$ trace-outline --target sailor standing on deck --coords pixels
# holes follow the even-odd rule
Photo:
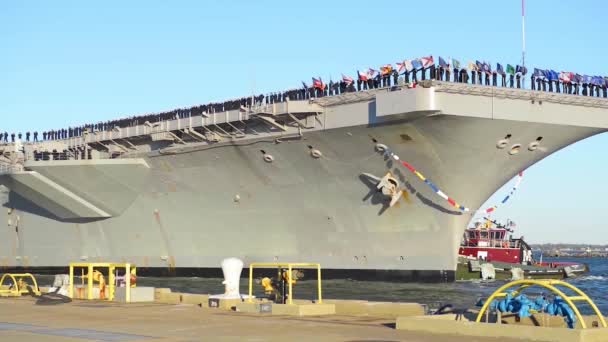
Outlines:
[[[464,83],[468,83],[469,79],[469,77],[468,73],[465,68],[462,68],[460,71],[459,82]]]
[[[471,84],[476,84],[476,77],[477,65],[472,62],[470,62],[469,65],[469,69],[471,73]]]

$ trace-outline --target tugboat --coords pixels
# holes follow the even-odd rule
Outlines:
[[[458,280],[485,279],[509,279],[520,277],[528,279],[535,278],[552,278],[561,279],[578,275],[589,271],[587,264],[567,262],[544,262],[534,260],[531,247],[525,242],[523,236],[519,238],[513,238],[515,223],[509,219],[505,225],[484,216],[485,223],[478,221],[471,227],[465,231],[459,251],[459,257],[456,278]]]

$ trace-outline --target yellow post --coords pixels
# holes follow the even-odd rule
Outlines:
[[[290,264],[288,264],[288,279],[289,293],[289,304],[293,304],[292,297],[292,265]]]
[[[69,266],[69,277],[70,281],[69,286],[69,296],[70,298],[74,298],[74,267],[71,263]]]
[[[87,268],[88,272],[87,287],[88,292],[87,295],[87,299],[92,300],[93,298],[93,266],[89,264]]]
[[[114,299],[115,291],[115,276],[114,271],[115,273],[115,268],[112,264],[109,267],[108,284],[109,282],[109,291],[108,300],[111,301]]]
[[[125,293],[125,301],[129,304],[131,300],[130,295],[130,274],[131,276],[130,269],[130,263],[127,263],[125,266],[125,288],[126,286]]]
[[[131,271],[135,277],[136,279],[137,277],[137,268],[134,264],[133,266],[132,264]],[[131,287],[136,287],[136,283],[131,285],[133,286]],[[129,275],[130,277],[130,274]]]
[[[318,275],[318,303],[321,304],[322,304],[322,295],[321,278],[321,271],[320,264],[317,265]]]
[[[253,276],[253,264],[250,264],[249,269],[249,293],[248,302],[251,303],[253,302],[252,295]]]

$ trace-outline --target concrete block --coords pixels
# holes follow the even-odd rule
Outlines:
[[[240,298],[234,299],[213,298],[209,298],[208,301],[208,307],[213,308],[217,308],[225,310],[233,310],[233,308],[235,308],[237,304],[243,302]]]
[[[323,303],[330,304],[334,304],[336,309],[336,314],[343,315],[353,316],[364,315],[368,315],[368,301],[362,300],[325,300],[324,298]]]
[[[159,294],[159,298],[155,301],[159,303],[170,304],[180,304],[182,301],[183,294],[181,293],[175,293],[170,292],[166,293],[161,293]]]
[[[378,317],[387,317],[394,318],[399,317],[416,316],[420,316],[426,314],[423,306],[419,304],[415,303],[394,303],[372,302],[367,303],[369,310],[368,312],[369,316]]]
[[[154,287],[136,287],[134,288],[130,288],[130,303],[141,302],[154,302]],[[126,295],[127,287],[116,287],[115,292],[114,301],[126,303]]]
[[[336,307],[336,314],[343,315],[365,316],[369,316],[385,318],[394,318],[402,316],[419,316],[425,314],[425,310],[423,305],[415,303],[402,303],[380,302],[371,302],[360,300],[324,300],[323,303],[334,304]]]
[[[182,299],[181,303],[184,304],[190,304],[206,306],[208,305],[209,295],[205,294],[193,294],[185,293],[182,295]]]
[[[278,315],[301,316],[310,316],[331,315],[336,313],[336,309],[334,304],[328,304],[324,303],[322,304],[272,304],[272,315]]]
[[[268,314],[272,313],[272,307],[273,303],[269,302],[251,302],[253,303],[246,302],[236,303],[236,311],[240,312],[251,313],[255,313]]]
[[[434,316],[398,317],[396,321],[396,329],[403,330],[437,334],[455,335],[454,334],[476,337],[490,337],[498,339],[503,338],[524,339],[528,339],[532,337],[535,341],[558,342],[594,342],[605,341],[608,334],[608,328],[568,329],[563,328],[531,326],[516,324],[477,323],[469,321],[458,321],[454,320],[454,315],[440,315]]]
[[[154,292],[154,296],[155,300],[159,300],[161,296],[161,294],[167,293],[171,293],[172,292],[170,288],[155,288]]]
[[[84,300],[88,299],[88,289],[86,285],[84,287],[80,286],[75,286],[74,289],[74,299],[84,299]],[[93,299],[100,299],[100,289],[97,287],[93,287],[92,291],[92,295]],[[109,294],[109,290],[110,289],[106,288],[106,295],[105,293],[106,299]]]

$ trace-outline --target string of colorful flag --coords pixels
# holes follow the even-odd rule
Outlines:
[[[453,198],[449,196],[441,190],[432,182],[421,173],[415,169],[412,165],[405,161],[399,159],[401,158],[390,150],[391,149],[386,148],[385,155],[387,155],[399,162],[412,173],[415,175],[426,184],[439,196],[448,202],[452,206],[464,212],[468,212],[471,210],[464,206],[457,203]]]
[[[366,70],[361,71],[357,69],[357,80],[364,81],[372,80],[377,77],[388,76],[392,74],[395,69],[399,75],[426,69],[436,64],[434,58],[431,54],[430,56],[404,60],[396,63],[396,69],[392,64],[388,64],[381,66],[379,71],[371,67]],[[497,62],[496,70],[492,72],[492,65],[486,61],[481,62],[477,60],[468,63],[468,67],[469,71],[483,72],[490,74],[495,73],[503,75],[507,74],[514,75],[518,74],[523,75],[527,75],[527,70],[525,66],[507,64],[506,67]],[[445,69],[461,69],[461,63],[458,59],[447,58],[447,60],[440,56],[438,62],[438,67]],[[313,87],[323,90],[326,86],[321,77],[316,78],[312,78]],[[349,85],[355,81],[352,77],[342,74],[342,81]],[[306,88],[306,84],[302,82]]]
[[[511,197],[518,188],[523,178],[523,171],[522,171],[518,173],[518,178],[517,176],[516,184],[512,187],[510,192],[506,195],[500,203],[486,209],[484,212],[488,214],[493,212],[501,205],[505,204]]]

